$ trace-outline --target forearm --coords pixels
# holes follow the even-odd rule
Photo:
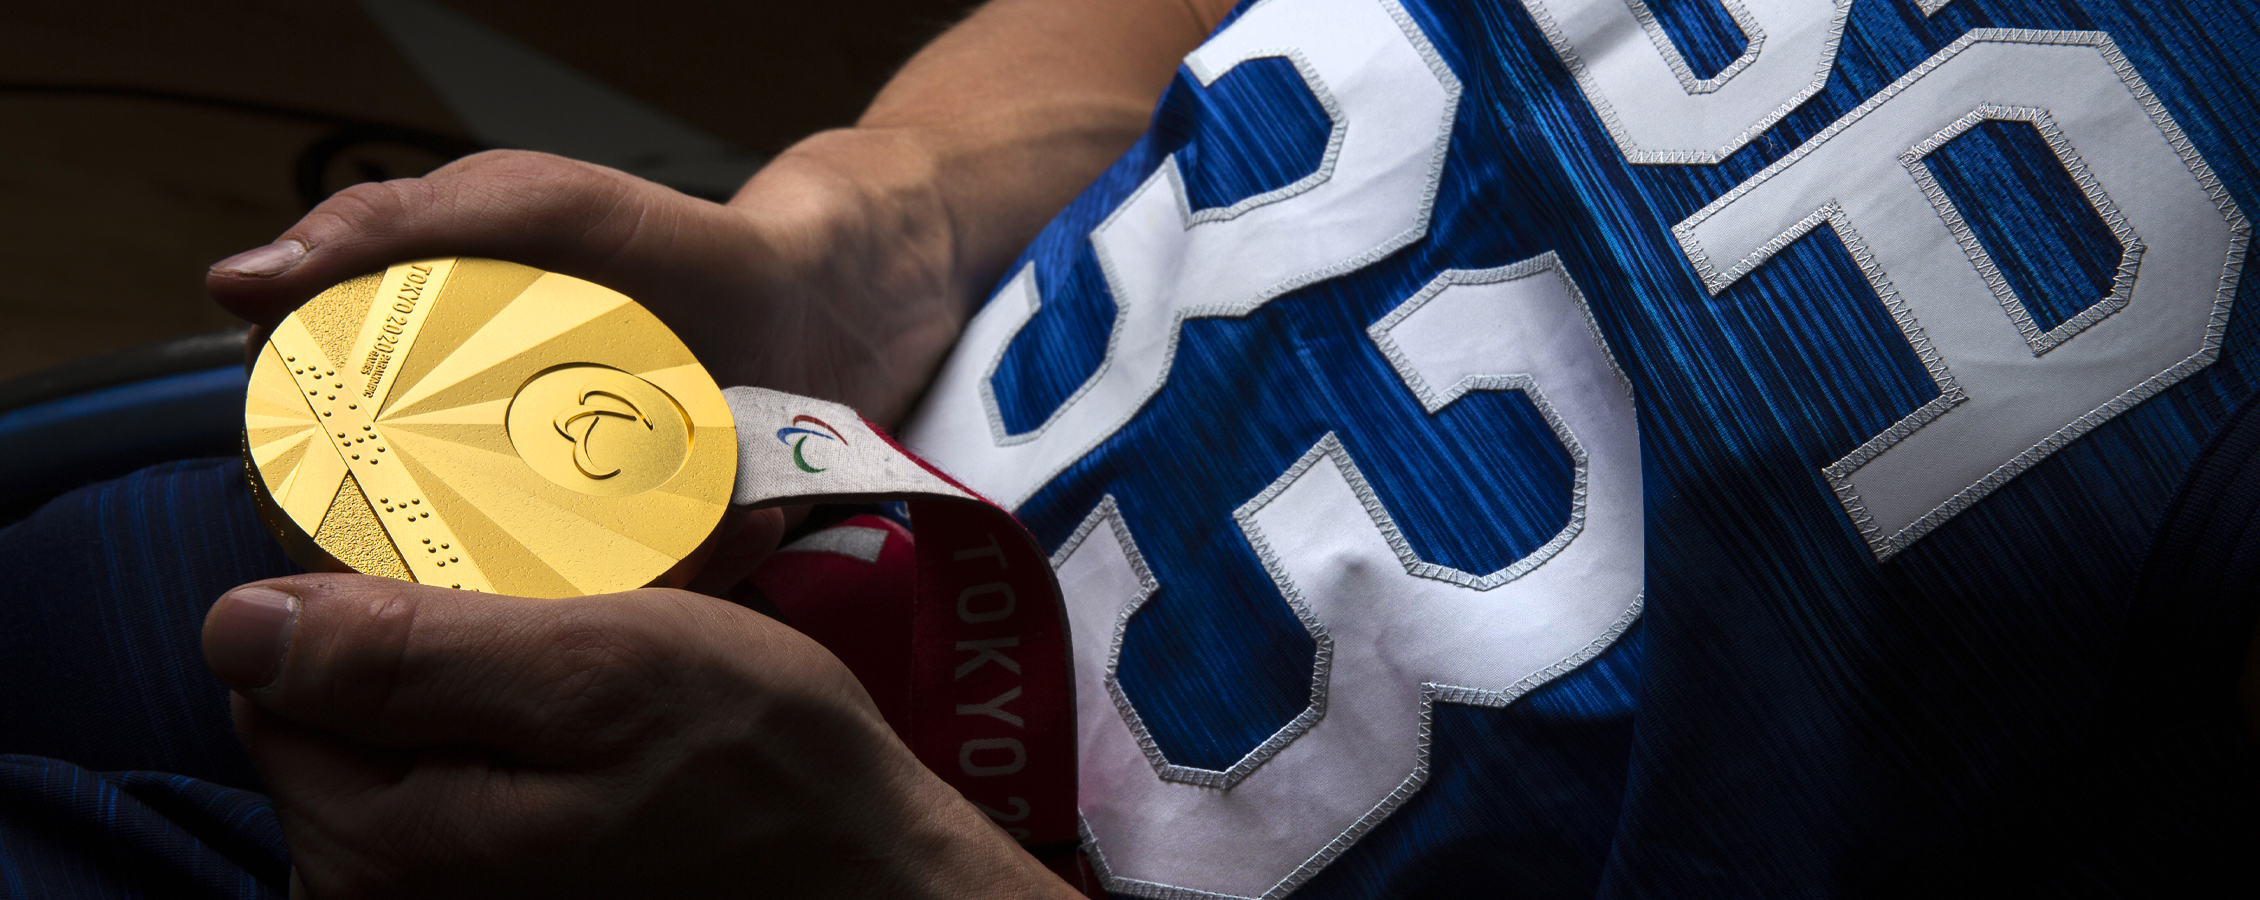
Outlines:
[[[1135,140],[1176,66],[1230,6],[1226,0],[995,0],[925,49],[888,85],[857,126],[817,134],[779,155],[723,208],[600,166],[515,150],[476,154],[420,178],[358,185],[328,199],[271,245],[215,265],[206,282],[216,299],[246,318],[267,326],[330,284],[403,259],[459,253],[508,259],[595,281],[637,298],[675,328],[721,383],[758,385],[846,402],[887,425],[909,412],[984,292],[1041,225]]]
[[[1036,230],[1137,138],[1181,58],[1193,49],[1231,6],[1230,0],[995,0],[924,49],[886,86],[855,127],[818,134],[789,150],[745,188],[736,202],[825,206],[851,196],[855,214],[838,217],[872,229],[874,265],[914,268],[888,276],[964,316]],[[856,247],[858,236],[830,234],[823,242]]]

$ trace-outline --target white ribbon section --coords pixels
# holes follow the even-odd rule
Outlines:
[[[878,435],[853,409],[841,404],[765,389],[740,386],[721,391],[735,421],[739,445],[737,474],[731,504],[773,506],[801,500],[844,502],[901,498],[907,494],[979,499],[929,471]]]
[[[1589,475],[1584,529],[1533,569],[1486,591],[1454,578],[1416,574],[1389,539],[1395,529],[1350,457],[1330,434],[1236,516],[1288,603],[1323,625],[1335,649],[1316,660],[1325,683],[1322,715],[1297,737],[1266,743],[1253,770],[1227,789],[1159,778],[1106,684],[1119,652],[1121,619],[1157,587],[1112,502],[1103,504],[1053,558],[1068,600],[1077,674],[1082,806],[1091,849],[1110,890],[1152,897],[1277,897],[1292,890],[1389,814],[1426,780],[1430,710],[1435,701],[1501,706],[1579,665],[1611,644],[1638,613],[1643,570],[1642,481],[1633,398],[1574,287],[1550,256],[1500,270],[1447,273],[1375,327],[1409,386],[1435,409],[1469,391],[1526,383],[1542,388],[1561,425],[1582,446]]]
[[[1192,214],[1173,156],[1090,236],[1118,311],[1104,358],[1095,373],[1035,431],[1008,435],[988,384],[1009,343],[1041,305],[1032,268],[1023,268],[973,320],[905,433],[910,445],[1010,510],[1122,427],[1165,384],[1182,322],[1190,317],[1247,315],[1286,291],[1363,267],[1425,234],[1460,92],[1459,83],[1394,0],[1272,0],[1257,5],[1187,58],[1186,66],[1208,84],[1246,59],[1288,57],[1334,119],[1328,154],[1318,172],[1287,187],[1224,209]]]

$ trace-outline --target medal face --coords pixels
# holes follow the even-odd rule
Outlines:
[[[579,279],[492,259],[442,258],[415,261],[345,282],[319,295],[283,321],[257,355],[245,407],[245,457],[251,488],[268,526],[300,564],[318,569],[331,557],[363,573],[471,590],[550,599],[647,586],[702,543],[726,508],[736,474],[735,424],[718,388],[690,352],[658,319],[624,295]]]

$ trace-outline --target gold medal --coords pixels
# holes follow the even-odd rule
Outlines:
[[[650,584],[703,543],[730,501],[738,453],[735,423],[716,383],[675,335],[633,299],[586,281],[511,263],[475,258],[438,258],[406,263],[335,286],[306,303],[278,326],[255,360],[245,407],[245,458],[251,489],[268,527],[300,564],[321,569],[332,558],[360,572],[469,590],[548,598],[622,591]]]

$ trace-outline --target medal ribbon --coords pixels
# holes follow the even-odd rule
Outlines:
[[[736,387],[722,391],[738,426],[739,454],[733,505],[753,507],[904,500],[918,532],[912,541],[888,523],[852,527],[861,546],[842,554],[782,553],[755,578],[781,611],[851,667],[916,757],[1055,871],[1092,894],[1096,888],[1079,856],[1072,674],[1064,609],[1047,555],[1011,515],[910,453],[846,406],[758,388]],[[915,573],[915,588],[888,582],[889,563]],[[913,567],[899,566],[903,543],[914,552]]]

